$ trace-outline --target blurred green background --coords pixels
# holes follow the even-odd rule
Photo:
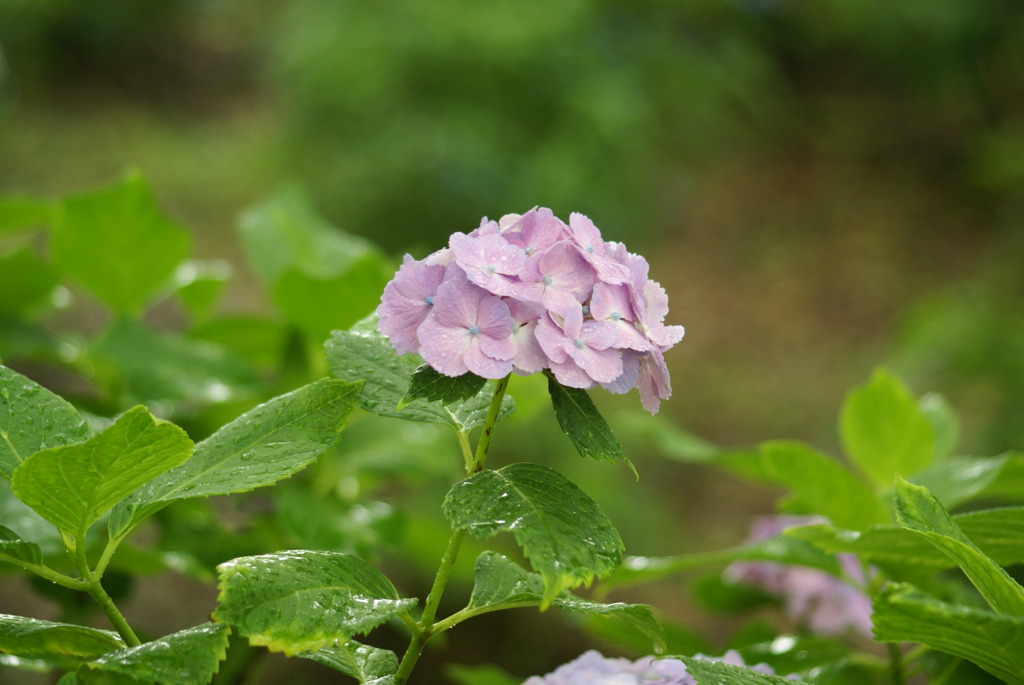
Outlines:
[[[343,0],[0,0],[0,193],[55,197],[113,183],[132,167],[145,173],[161,205],[193,234],[195,257],[229,260],[235,269],[218,308],[221,315],[272,316],[271,294],[247,258],[236,228],[241,214],[286,187],[302,187],[330,223],[379,245],[390,259],[408,251],[418,258],[442,245],[451,232],[536,205],[589,214],[605,235],[647,256],[670,296],[670,322],[686,325],[687,337],[668,356],[675,392],[656,420],[722,445],[743,446],[774,437],[799,438],[836,453],[835,417],[844,391],[885,363],[919,392],[941,391],[962,416],[961,452],[989,454],[1024,445],[1024,4],[1013,0],[817,0],[750,0],[372,3]],[[665,461],[678,452],[648,439],[636,399],[595,395],[642,473],[639,487],[624,470],[581,462],[547,423],[551,441],[537,441],[529,414],[503,446],[504,459],[549,460],[578,478],[621,527],[630,553],[664,554],[736,543],[743,536],[750,512],[770,510],[773,492],[753,490],[736,509],[738,481],[709,467]],[[525,656],[492,645],[521,625],[496,619],[458,645],[490,642],[481,654],[524,676],[579,653],[569,637],[561,654]],[[72,308],[42,321],[87,336],[97,329],[88,309]],[[662,593],[645,598],[690,621],[688,602]],[[149,323],[169,330],[183,325],[175,311],[158,307]],[[645,491],[657,492],[656,504],[635,505]],[[556,630],[531,621],[523,631]]]

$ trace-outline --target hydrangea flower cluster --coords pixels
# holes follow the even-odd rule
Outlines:
[[[417,261],[407,254],[397,274],[386,287],[378,310],[380,329],[398,353],[417,353],[439,373],[455,377],[469,372],[494,380],[513,372],[525,376],[548,368],[561,385],[588,389],[597,384],[618,395],[638,387],[643,407],[654,414],[672,391],[663,353],[683,338],[684,328],[663,323],[669,307],[665,290],[648,276],[649,265],[643,257],[628,252],[622,243],[604,241],[597,227],[584,215],[573,212],[567,225],[546,208],[535,208],[522,215],[508,214],[496,222],[484,219],[478,228],[467,234],[457,232],[450,237],[449,246]]]
[[[622,658],[608,658],[591,649],[573,661],[559,667],[553,672],[544,676],[534,676],[526,680],[522,685],[697,685],[697,681],[687,671],[685,664],[677,659],[658,659],[647,657],[634,661]],[[739,666],[746,666],[741,655],[733,649],[721,657],[701,657]],[[765,674],[774,675],[773,669],[763,663],[750,668]]]
[[[782,600],[785,614],[814,633],[824,635],[842,635],[850,632],[868,638],[872,638],[871,600],[863,591],[826,572],[811,568],[767,562],[737,562],[726,568],[725,577],[731,582],[753,585]],[[820,518],[791,516],[758,517],[746,542],[756,542],[766,540],[776,536],[789,527],[822,522]],[[843,574],[853,582],[864,585],[865,580],[863,570],[855,555],[839,554],[838,558]]]

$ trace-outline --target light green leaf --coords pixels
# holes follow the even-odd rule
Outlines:
[[[129,398],[135,402],[184,401],[192,403],[219,403],[252,393],[259,383],[259,375],[252,367],[216,344],[172,333],[156,331],[139,322],[125,319],[114,323],[93,348],[93,353],[107,361],[119,372]]]
[[[273,284],[291,267],[307,275],[325,278],[333,277],[347,270],[355,260],[376,251],[372,244],[361,238],[342,232],[317,213],[305,193],[294,186],[284,190],[260,205],[249,210],[242,216],[239,228],[249,259],[266,282]]]
[[[875,598],[873,605],[873,618],[875,638],[883,642],[914,642],[970,661],[1008,683],[1024,683],[1024,616],[1007,616],[973,608],[940,602],[905,585],[890,585]]]
[[[509,674],[498,666],[487,664],[470,665],[449,664],[444,673],[457,685],[522,685],[523,679]]]
[[[360,385],[332,379],[321,380],[271,400],[245,413],[196,445],[194,456],[182,465],[155,478],[116,510],[110,521],[111,537],[120,537],[141,520],[172,501],[187,498],[243,492],[273,484],[310,464],[336,442],[356,403]]]
[[[32,248],[26,247],[4,255],[0,255],[0,313],[19,315],[27,315],[49,303],[54,290],[58,283],[57,279],[48,265],[43,262]]]
[[[455,529],[466,529],[476,537],[485,538],[501,532],[512,532],[525,554],[544,581],[541,609],[546,608],[562,591],[610,574],[620,565],[623,546],[618,533],[594,501],[573,483],[554,470],[534,464],[516,463],[495,471],[487,469],[454,485],[446,497],[443,506],[445,514]]]
[[[469,400],[476,396],[485,385],[487,380],[470,372],[457,377],[449,377],[438,372],[428,364],[422,364],[415,370],[410,379],[408,390],[397,406],[398,411],[413,401],[421,398],[429,402],[440,402],[444,407],[461,400]]]
[[[684,662],[689,674],[693,675],[698,685],[798,685],[804,681],[773,675],[764,674],[749,668],[727,664],[719,661],[698,657],[677,656],[667,658],[674,658]]]
[[[22,539],[18,534],[6,527],[0,525],[0,560],[12,561],[22,561],[37,565],[42,563],[42,555],[39,545]]]
[[[51,218],[54,207],[52,202],[41,198],[22,196],[6,196],[0,198],[0,234],[16,232],[36,228],[48,222]]]
[[[57,209],[51,232],[50,248],[54,261],[93,294],[120,314],[137,315],[169,280],[178,264],[187,257],[190,247],[189,234],[160,210],[148,184],[140,174],[132,173],[119,183],[87,194],[66,198]]]
[[[394,272],[392,266],[376,253],[369,253],[358,258],[343,271],[333,276],[317,276],[292,268],[285,271],[274,284],[271,294],[273,302],[297,327],[318,344],[329,336],[332,330],[339,328],[347,328],[374,311],[380,301],[380,296]]]
[[[934,496],[925,489],[897,478],[895,507],[897,522],[905,528],[918,534],[954,561],[964,572],[995,612],[1005,614],[1024,616],[1024,589],[1001,567],[978,548],[962,531]]]
[[[142,645],[110,652],[87,664],[90,669],[121,674],[143,682],[170,683],[177,685],[207,685],[218,671],[220,662],[225,658],[230,630],[227,625],[208,623],[172,634]]]
[[[401,599],[391,582],[369,563],[355,556],[338,553],[301,550],[260,556],[239,558],[218,566],[220,594],[218,607],[213,614],[214,620],[231,624],[254,645],[262,645],[290,656],[306,651],[316,651],[366,632],[393,616],[406,612],[416,604],[415,599]]]
[[[811,525],[788,529],[787,535],[805,540],[829,554],[854,553],[868,561],[888,566],[899,565],[920,569],[924,567],[931,573],[957,566],[956,562],[916,532],[895,525],[875,526],[861,533],[838,529],[829,525]],[[985,554],[1002,566],[1024,563],[1024,508],[1000,508],[955,515],[953,519],[967,537]]]
[[[623,460],[636,475],[636,469],[623,452],[621,445],[604,418],[600,414],[585,390],[563,386],[556,380],[552,374],[548,373],[548,388],[557,421],[562,430],[567,434],[581,456],[612,462],[619,460]]]
[[[951,509],[982,496],[1000,477],[1006,468],[1009,454],[988,458],[963,457],[949,458],[935,463],[918,472],[907,480],[927,488],[946,508]]]
[[[1005,463],[996,477],[979,496],[988,499],[993,499],[1010,502],[1024,502],[1024,452],[1008,452],[993,459],[1006,459]]]
[[[302,652],[297,655],[338,671],[357,680],[361,683],[372,683],[376,685],[384,685],[384,679],[397,673],[399,662],[394,652],[361,644],[351,639],[349,642],[323,648],[314,652]]]
[[[111,651],[121,649],[124,645],[115,633],[76,625],[46,621],[12,615],[0,614],[0,652],[22,658],[51,660],[56,658],[77,661],[91,660]]]
[[[883,370],[877,370],[867,383],[854,389],[847,394],[841,411],[839,428],[842,441],[848,457],[879,487],[888,487],[895,473],[914,474],[935,460],[935,438],[932,425],[902,381]]]
[[[776,482],[784,485],[792,491],[783,504],[784,510],[794,513],[823,515],[837,525],[849,529],[862,530],[874,524],[890,521],[884,505],[864,483],[840,463],[829,456],[799,442],[778,441],[765,443],[760,447],[766,473]]]
[[[89,527],[113,506],[149,480],[186,460],[192,454],[193,444],[183,430],[172,424],[156,419],[142,406],[127,411],[114,424],[83,443],[48,449],[30,456],[13,472],[12,489],[18,497],[67,535],[81,539]]]
[[[205,322],[210,319],[232,272],[230,263],[223,260],[187,260],[178,266],[174,274],[174,283],[177,296],[188,312],[193,323]]]
[[[920,398],[918,405],[922,413],[931,425],[935,441],[935,457],[938,462],[950,456],[955,448],[959,438],[959,421],[955,411],[944,397],[936,393],[929,393]]]
[[[541,606],[544,602],[544,581],[538,574],[527,572],[514,562],[496,552],[484,552],[477,559],[475,570],[475,584],[467,608],[473,614],[511,608]],[[616,619],[624,623],[650,640],[656,654],[665,651],[665,633],[648,606],[639,604],[614,603],[608,604],[584,600],[566,591],[556,596],[551,602],[552,606],[574,613]]]
[[[482,392],[470,400],[455,402],[447,406],[418,399],[406,404],[400,411],[396,409],[405,396],[410,377],[424,361],[416,355],[397,355],[385,337],[376,330],[376,316],[372,316],[356,325],[349,331],[334,331],[325,346],[332,372],[337,378],[350,381],[366,380],[360,396],[360,405],[367,411],[383,416],[422,422],[446,424],[459,431],[467,431],[484,423],[493,391],[495,381],[489,381]],[[514,404],[507,394],[503,400],[500,419],[514,412]]]
[[[89,436],[90,431],[84,420],[71,404],[25,377],[6,367],[0,366],[0,474],[10,479],[14,471],[23,460],[38,451],[81,442]]]

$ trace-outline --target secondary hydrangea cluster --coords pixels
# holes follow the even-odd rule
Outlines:
[[[833,575],[817,569],[766,562],[737,562],[726,568],[725,577],[732,582],[753,585],[782,600],[785,614],[812,632],[823,635],[841,635],[851,633],[868,638],[872,637],[872,610],[870,598],[861,590]],[[757,519],[747,542],[763,541],[776,536],[789,527],[819,523],[823,520],[812,517],[782,516],[770,516]],[[863,570],[855,555],[841,554],[837,556],[843,574],[853,582],[863,585],[865,581]]]
[[[450,237],[449,246],[417,261],[407,254],[395,278],[386,286],[378,310],[380,329],[398,353],[416,353],[443,375],[457,376],[470,372],[485,378],[497,379],[512,373],[527,375],[549,369],[559,383],[578,389],[599,385],[619,395],[637,387],[645,408],[654,414],[672,391],[663,353],[683,338],[683,327],[664,324],[669,305],[664,288],[648,277],[649,265],[643,257],[630,253],[622,243],[604,241],[597,227],[584,214],[572,213],[567,225],[546,208],[535,208],[521,215],[508,214],[496,222],[484,219],[478,228],[467,234],[457,232]]]
[[[544,676],[534,676],[526,680],[522,685],[697,685],[697,681],[688,672],[684,663],[677,659],[658,659],[647,657],[634,661],[623,658],[607,658],[592,649],[575,660],[559,667],[551,673]],[[740,654],[733,649],[721,657],[701,657],[739,666],[746,666]],[[774,675],[774,671],[764,663],[750,668],[765,674]]]

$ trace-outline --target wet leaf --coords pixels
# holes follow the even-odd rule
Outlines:
[[[186,460],[192,453],[193,443],[181,428],[153,417],[146,408],[140,406],[125,412],[114,424],[83,443],[48,449],[30,456],[15,470],[11,488],[19,498],[66,534],[80,539],[90,526],[112,507],[146,482]]]
[[[123,643],[115,633],[76,625],[46,621],[24,617],[0,614],[0,652],[22,658],[50,660],[56,658],[86,661],[124,647]]]
[[[121,674],[142,682],[171,683],[175,685],[207,685],[218,671],[220,663],[225,657],[230,629],[227,625],[208,623],[172,634],[136,647],[110,652],[87,664],[90,670]]]
[[[764,674],[749,668],[729,664],[705,658],[697,657],[678,656],[673,658],[680,659],[686,666],[688,673],[692,675],[698,685],[719,685],[723,684],[734,685],[799,685],[805,681],[786,677]]]
[[[415,399],[423,399],[429,402],[440,402],[444,407],[461,400],[469,400],[476,396],[485,385],[486,379],[471,373],[467,373],[457,377],[446,376],[436,371],[428,364],[422,364],[415,370],[410,379],[408,390],[396,408],[400,410]]]
[[[0,560],[17,560],[35,564],[42,564],[42,553],[38,544],[23,540],[18,534],[6,527],[0,525]]]
[[[291,475],[309,464],[336,442],[355,404],[361,384],[331,379],[321,380],[271,400],[247,412],[196,445],[192,459],[154,479],[117,509],[111,518],[110,529],[112,537],[119,537],[144,518],[172,501],[186,498],[243,492],[272,484]]]
[[[445,514],[456,529],[466,529],[476,537],[485,538],[501,532],[511,532],[545,583],[540,607],[546,608],[562,591],[610,574],[621,562],[623,546],[618,533],[594,501],[577,486],[553,469],[533,464],[517,463],[496,471],[485,470],[458,483],[448,492],[443,505]]]
[[[319,650],[368,631],[393,616],[406,612],[416,604],[415,599],[402,599],[388,579],[366,561],[349,554],[300,550],[260,556],[239,558],[218,566],[220,603],[213,615],[214,620],[230,624],[253,644],[293,656],[301,652]]]
[[[370,683],[374,685],[385,685],[385,679],[395,674],[398,668],[399,662],[394,652],[361,644],[351,639],[349,642],[323,648],[314,652],[301,652],[297,656],[311,660],[356,679],[361,683]]]
[[[604,418],[600,414],[585,390],[564,386],[557,382],[552,374],[548,374],[548,388],[555,414],[560,427],[567,434],[581,456],[612,462],[619,460],[624,461],[636,475],[636,469],[623,452],[621,445]]]

